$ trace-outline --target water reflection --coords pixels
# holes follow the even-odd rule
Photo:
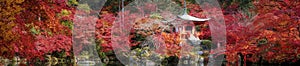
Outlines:
[[[51,62],[36,62],[32,63],[18,62],[9,62],[3,63],[5,62],[0,62],[0,66],[126,66],[119,63],[117,63],[106,65],[102,65],[101,63],[91,64],[85,64],[71,63],[67,63]],[[260,64],[248,63],[244,65],[249,66],[271,66],[269,65],[274,66],[286,66],[295,65],[293,64],[287,64],[281,65],[283,64],[279,65],[281,64]],[[242,66],[243,64],[244,63],[238,64],[233,64],[233,65],[229,63],[223,62],[222,66]],[[206,66],[206,64],[201,64],[195,63],[197,64],[188,65],[191,66]],[[169,61],[167,65],[162,65],[158,64],[158,66],[169,66],[169,64],[177,64],[175,63],[171,63]],[[147,66],[145,65],[139,65],[142,66]]]
[[[68,63],[54,62],[34,62],[30,63],[22,62],[5,62],[7,63],[0,62],[0,66],[103,66],[102,63]]]

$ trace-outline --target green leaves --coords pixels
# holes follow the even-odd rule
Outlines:
[[[68,0],[68,5],[72,5],[77,6],[78,4],[79,3],[75,0]]]
[[[68,21],[62,21],[61,24],[68,27],[72,30],[73,30],[73,26],[74,28],[73,23],[74,22]]]
[[[268,43],[268,40],[264,38],[265,39],[260,39],[258,42],[259,45],[266,44]]]
[[[31,33],[36,34],[40,34],[40,30],[38,30],[33,27],[30,29],[30,31]]]
[[[213,43],[209,40],[203,40],[202,43],[204,45],[211,45]]]
[[[151,18],[162,19],[163,17],[158,13],[154,13],[150,15]]]
[[[202,26],[196,25],[195,29],[196,27],[196,31],[201,31],[201,27]]]

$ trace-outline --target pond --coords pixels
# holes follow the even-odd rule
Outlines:
[[[78,63],[72,63],[56,62],[39,62],[27,63],[15,62],[11,62],[1,63],[0,61],[0,66],[126,66],[124,65],[123,65],[119,62],[110,63],[106,65],[102,65],[101,63],[80,63],[82,64]],[[223,62],[222,66],[240,66],[244,65],[249,66],[292,66],[300,64],[298,62],[296,63],[290,63],[276,64],[260,63],[249,63],[245,64],[241,63],[239,64],[235,64],[231,65],[230,63],[224,62]],[[186,64],[178,65],[178,64],[174,62],[175,63],[162,64],[164,63],[157,65],[149,64],[145,64],[145,66],[207,66],[207,63],[203,63],[199,64],[198,63],[192,64]],[[142,66],[144,64],[140,65]],[[127,65],[130,66],[132,65]]]

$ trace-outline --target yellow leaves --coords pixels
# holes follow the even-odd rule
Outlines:
[[[14,8],[14,12],[18,12],[22,10],[24,10],[24,8],[23,8],[18,5],[13,5],[12,7]]]
[[[13,32],[9,29],[11,29],[16,25],[13,23],[4,24],[6,23],[0,23],[0,30],[2,33],[1,32],[0,37],[3,37],[4,41],[10,41],[14,39],[15,34],[13,34]]]
[[[12,17],[8,17],[8,20],[15,20],[17,18]]]
[[[1,27],[0,28],[1,30],[0,31],[6,31],[13,28],[15,25],[14,23],[7,23],[9,24],[5,23],[2,23],[2,25],[0,25]]]
[[[14,0],[6,0],[7,5],[8,4],[11,4]]]
[[[2,19],[7,19],[4,21],[10,21],[15,20],[14,15],[21,11],[23,8],[22,8],[13,1],[15,0],[5,0],[5,2],[4,1],[0,1],[0,3],[6,3],[4,4],[6,5],[1,5],[0,16]]]
[[[14,38],[13,39],[11,35],[15,35],[11,32],[13,31],[7,31],[6,34],[8,36],[4,36],[4,40],[7,41],[13,40]]]
[[[13,41],[16,40],[16,36],[17,37],[12,30],[12,29],[16,24],[15,25],[14,20],[17,18],[13,17],[20,12],[23,8],[20,7],[20,5],[17,5],[23,2],[25,0],[0,0],[0,4],[4,4],[5,5],[1,5],[0,10],[0,29],[1,35],[0,33],[0,38],[3,38],[3,41],[0,41],[6,44],[11,44],[9,43]],[[3,50],[2,48],[1,50]]]
[[[64,9],[63,9],[59,15],[60,16],[64,17],[65,16],[70,16],[68,15],[72,14],[72,12],[68,10]]]
[[[105,21],[103,22],[102,23],[104,28],[108,28],[112,27],[112,24]]]
[[[19,4],[25,1],[23,0],[14,0],[17,1],[15,2]]]

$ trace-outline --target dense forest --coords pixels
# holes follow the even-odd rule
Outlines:
[[[123,52],[128,51],[128,55],[124,56],[133,56],[133,59],[145,59],[160,60],[155,62],[159,62],[162,66],[177,65],[180,61],[186,55],[199,58],[204,58],[204,61],[209,61],[208,57],[214,53],[214,49],[219,49],[216,40],[213,36],[219,36],[220,33],[211,30],[223,30],[220,28],[211,29],[214,23],[224,22],[225,38],[224,44],[225,48],[223,48],[224,52],[216,53],[214,57],[219,57],[219,55],[224,55],[224,61],[228,65],[238,64],[240,62],[244,64],[256,64],[260,63],[271,64],[288,64],[299,63],[300,55],[300,5],[299,0],[186,0],[186,2],[183,0],[0,0],[0,65],[4,65],[8,62],[19,62],[23,63],[46,62],[72,63],[78,61],[77,57],[91,58],[96,54],[104,65],[125,65],[117,56]],[[201,47],[197,47],[183,43],[181,30],[176,30],[176,26],[181,22],[191,22],[195,28],[195,37],[201,40]],[[185,7],[188,14],[197,18],[210,18],[207,16],[212,16],[224,19],[222,20],[212,19],[204,22],[190,21],[185,21],[178,19],[165,23],[163,20],[170,19],[170,15],[177,17],[177,14],[182,13]],[[213,7],[212,1],[217,1],[218,7]],[[192,48],[187,51],[182,52],[182,48]],[[92,54],[95,49],[96,53]],[[219,13],[211,13],[213,12],[221,12]],[[127,31],[129,33],[122,33]]]

